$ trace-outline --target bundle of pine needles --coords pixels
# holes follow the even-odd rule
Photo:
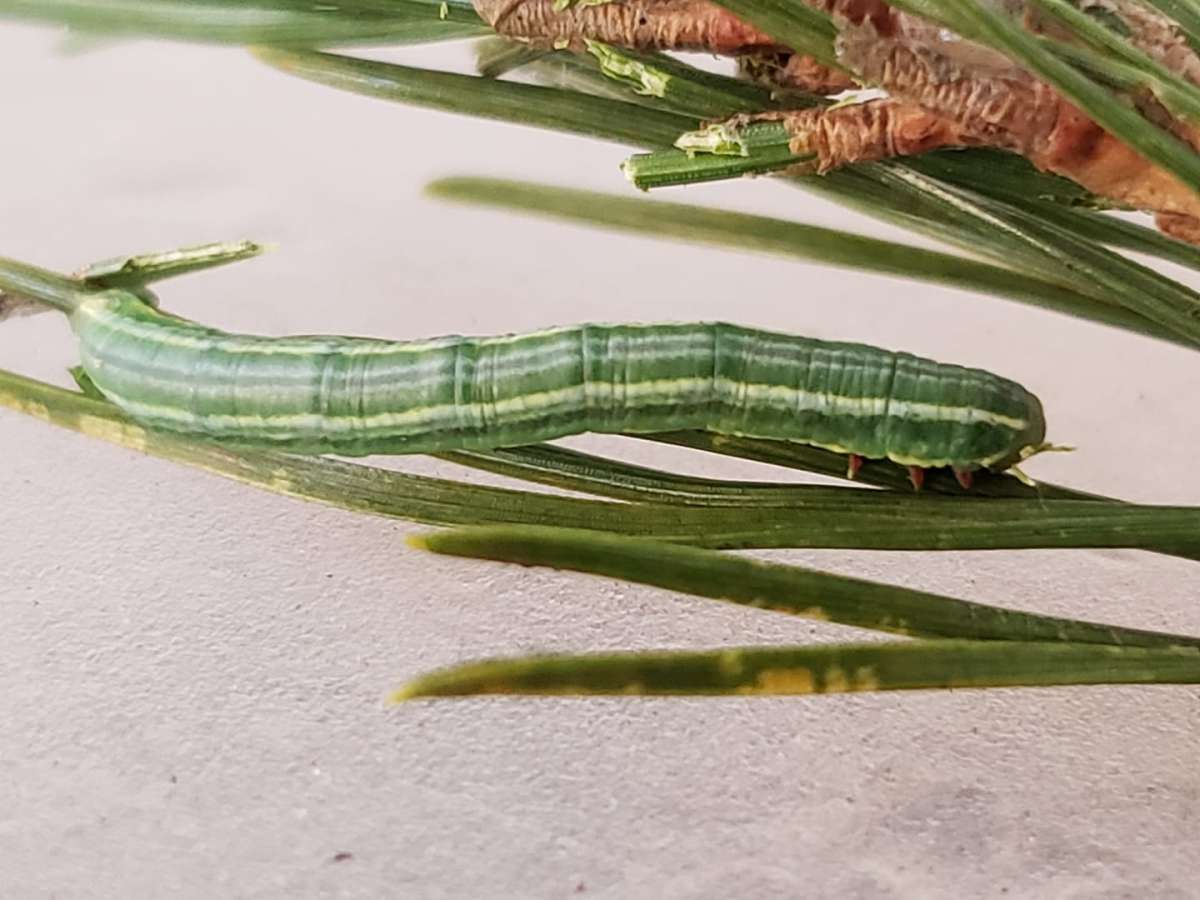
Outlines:
[[[717,481],[644,468],[548,445],[443,454],[454,463],[595,497],[590,499],[448,481],[327,458],[232,448],[145,429],[82,383],[76,393],[0,370],[0,404],[65,428],[291,496],[442,527],[414,543],[433,552],[573,570],[904,636],[904,641],[858,645],[504,659],[434,673],[400,689],[397,698],[495,693],[767,694],[1063,684],[1200,682],[1200,638],[1129,629],[1009,610],[795,567],[752,562],[727,551],[750,548],[965,549],[1134,548],[1200,560],[1200,508],[1135,505],[1046,483],[1032,487],[1006,475],[983,476],[967,494],[948,472],[932,472],[921,495],[913,495],[901,469],[868,461],[857,477],[874,488]],[[818,176],[793,126],[796,110],[825,115],[839,106],[820,94],[713,73],[651,48],[626,48],[588,36],[540,43],[501,38],[464,0],[346,0],[321,4],[289,0],[0,0],[0,15],[60,25],[88,34],[140,35],[252,45],[261,61],[303,79],[385,100],[594,137],[636,148],[624,171],[639,189],[776,172],[778,184],[808,190],[947,245],[936,251],[795,222],[680,204],[484,178],[450,178],[429,186],[438,197],[644,234],[804,259],[973,290],[1200,349],[1200,294],[1127,255],[1137,253],[1200,270],[1200,249],[1164,232],[1185,233],[1177,214],[1157,208],[1164,231],[1108,214],[1124,204],[997,146],[847,161]],[[1200,159],[1185,138],[1200,113],[1200,89],[1146,52],[1096,4],[1043,0],[1030,4],[1054,28],[1030,29],[1004,5],[974,0],[890,0],[891,8],[962,35],[1036,77],[1138,159],[1185,192],[1200,192]],[[841,61],[836,23],[816,5],[778,0],[718,0],[719,5],[782,46],[835,71]],[[254,256],[256,244],[227,244],[105,262],[75,275],[80,290],[140,289],[163,278]],[[784,442],[678,431],[649,439],[839,478],[845,473],[844,457]],[[443,72],[369,60],[329,48],[354,44],[404,45],[478,37],[478,75]],[[1144,5],[1170,17],[1179,40],[1200,46],[1200,6],[1192,0],[1157,0]],[[24,308],[19,270],[0,267],[0,316]]]

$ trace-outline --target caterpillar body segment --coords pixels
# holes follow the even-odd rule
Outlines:
[[[226,333],[158,312],[125,291],[113,290],[83,298],[69,315],[81,347],[82,367],[100,391],[133,418],[151,427],[309,454],[419,453],[522,445],[585,432],[640,433],[688,429],[801,442],[864,458],[886,458],[908,467],[1007,468],[1043,448],[1045,425],[1040,401],[1020,385],[990,373],[857,344],[826,342],[718,323],[650,325],[579,325],[520,335],[445,338],[407,342],[332,336],[267,338]]]

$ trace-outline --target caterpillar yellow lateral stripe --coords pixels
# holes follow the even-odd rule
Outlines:
[[[151,427],[309,454],[369,455],[517,446],[586,432],[641,433],[687,429],[806,443],[850,455],[852,468],[863,458],[886,458],[914,470],[951,465],[965,482],[974,469],[1004,470],[1046,447],[1043,408],[1034,395],[1013,381],[982,371],[859,344],[828,342],[720,323],[576,325],[521,335],[445,338],[406,342],[334,336],[262,337],[226,333],[162,313],[123,289],[83,293],[76,288],[68,300],[57,294],[52,301],[67,313],[78,340],[82,367],[98,389],[131,417]]]

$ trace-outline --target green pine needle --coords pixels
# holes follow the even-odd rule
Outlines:
[[[452,530],[426,534],[414,540],[417,547],[441,554],[565,570],[608,577],[755,608],[903,636],[923,638],[965,638],[979,640],[1076,642],[1145,647],[1190,646],[1200,648],[1200,638],[1115,627],[989,606],[915,590],[816,571],[809,568],[771,564],[719,552],[647,540],[536,526],[514,526]]]
[[[901,643],[767,648],[732,648],[708,651],[567,655],[488,660],[437,671],[410,681],[391,696],[393,703],[419,699],[489,695],[786,696],[876,691],[1118,684],[1200,684],[1200,654],[1192,648],[1150,648],[1073,644],[959,641],[922,641]]]

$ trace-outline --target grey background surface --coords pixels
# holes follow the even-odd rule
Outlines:
[[[485,700],[385,708],[384,693],[417,672],[481,656],[543,651],[844,640],[854,632],[588,578],[421,556],[402,543],[411,526],[303,504],[137,455],[0,410],[0,898],[361,898],[1196,897],[1198,692],[1148,688],[723,700]],[[623,148],[384,104],[289,79],[232,50],[135,43],[64,56],[51,31],[0,28],[0,76],[5,128],[0,175],[0,253],[66,270],[108,255],[247,235],[282,245],[265,259],[173,283],[162,292],[174,310],[224,327],[270,333],[343,332],[403,337],[518,330],[574,321],[722,318],[825,337],[861,340],[998,370],[1034,387],[1049,408],[1053,438],[1081,449],[1031,464],[1032,475],[1147,501],[1199,503],[1196,356],[1162,344],[956,291],[442,205],[422,196],[422,184],[439,174],[488,173],[628,191],[617,168]],[[943,555],[780,553],[771,556],[1001,604],[1145,627],[1200,631],[1194,566],[1132,551]],[[696,189],[675,197],[892,235],[899,234],[799,193],[759,181]],[[46,315],[0,328],[2,365],[58,382],[75,359],[63,320]],[[611,438],[568,442],[702,474],[781,477],[777,472]],[[404,54],[429,65],[466,65],[458,45]],[[413,471],[449,471],[414,459]]]

